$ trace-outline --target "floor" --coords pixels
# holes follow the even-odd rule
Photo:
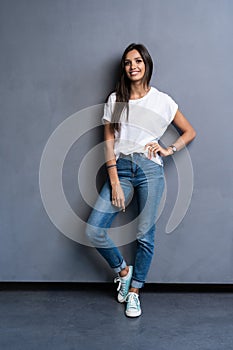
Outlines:
[[[76,288],[62,288],[18,290],[0,290],[0,349],[8,350],[54,350],[84,350],[88,349],[101,350],[114,348],[122,350],[126,349],[161,350],[194,350],[198,349],[205,350],[228,350],[233,349],[233,293],[223,292],[159,292],[145,288],[141,295],[141,301],[143,313],[141,317],[133,319],[127,318],[124,314],[124,305],[117,303],[115,299],[116,293],[112,286],[101,287],[92,285]]]

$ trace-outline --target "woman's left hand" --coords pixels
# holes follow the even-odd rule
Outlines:
[[[146,143],[145,147],[148,151],[148,157],[150,160],[153,156],[155,157],[158,152],[160,154],[158,155],[165,157],[173,154],[173,152],[171,148],[170,147],[166,148],[164,148],[156,142],[151,142],[147,144]]]

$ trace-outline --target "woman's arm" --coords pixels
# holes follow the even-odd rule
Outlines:
[[[119,179],[118,177],[117,170],[116,166],[108,168],[109,166],[116,165],[116,160],[114,150],[114,144],[115,140],[114,133],[110,128],[110,123],[106,123],[104,127],[104,136],[105,142],[104,147],[106,164],[108,171],[109,176],[111,185],[114,184],[119,183]]]
[[[178,151],[182,149],[196,137],[196,133],[193,127],[180,111],[178,110],[173,120],[173,124],[178,127],[181,131],[182,133],[181,135],[173,144],[176,148]],[[144,147],[148,148],[148,156],[150,159],[153,155],[155,156],[158,151],[160,155],[165,157],[173,154],[173,151],[171,147],[165,148],[163,148],[160,144],[152,142],[150,142]]]
[[[182,132],[182,135],[172,144],[177,148],[175,149],[180,150],[183,148],[189,143],[196,137],[196,133],[194,129],[187,119],[186,119],[182,113],[178,110],[173,120],[173,124],[177,126]]]
[[[104,128],[105,150],[105,155],[106,165],[111,185],[112,189],[112,204],[118,207],[121,207],[125,212],[125,202],[124,193],[121,187],[117,171],[115,154],[114,151],[114,144],[115,140],[114,133],[110,127],[110,123],[106,123]]]

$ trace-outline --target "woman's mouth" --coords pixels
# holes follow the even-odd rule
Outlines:
[[[141,72],[139,71],[131,71],[130,74],[132,76],[134,76],[138,74],[139,73]]]

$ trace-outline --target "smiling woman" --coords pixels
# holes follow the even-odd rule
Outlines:
[[[127,55],[125,61],[125,71],[129,79],[130,79],[135,82],[136,81],[142,80],[145,74],[145,65],[143,60],[141,56],[138,56],[138,51],[136,50],[131,50]]]
[[[105,149],[106,167],[108,174],[108,178],[101,191],[100,195],[88,220],[86,233],[91,242],[118,275],[114,282],[119,282],[118,291],[118,302],[127,302],[125,314],[129,317],[136,317],[141,315],[141,308],[139,298],[139,291],[144,285],[150,266],[154,250],[155,225],[157,212],[164,189],[164,181],[163,158],[171,155],[185,146],[195,137],[195,131],[188,121],[178,109],[176,102],[166,94],[149,85],[153,69],[153,62],[147,49],[142,44],[130,44],[122,55],[120,76],[114,93],[110,94],[104,110],[103,122],[105,126]],[[138,221],[138,227],[136,235],[137,247],[134,266],[128,266],[121,253],[107,233],[115,217],[121,210],[125,210],[134,191],[137,198],[139,212]],[[164,148],[158,143],[161,137],[172,122],[181,130],[182,134],[171,146]]]

